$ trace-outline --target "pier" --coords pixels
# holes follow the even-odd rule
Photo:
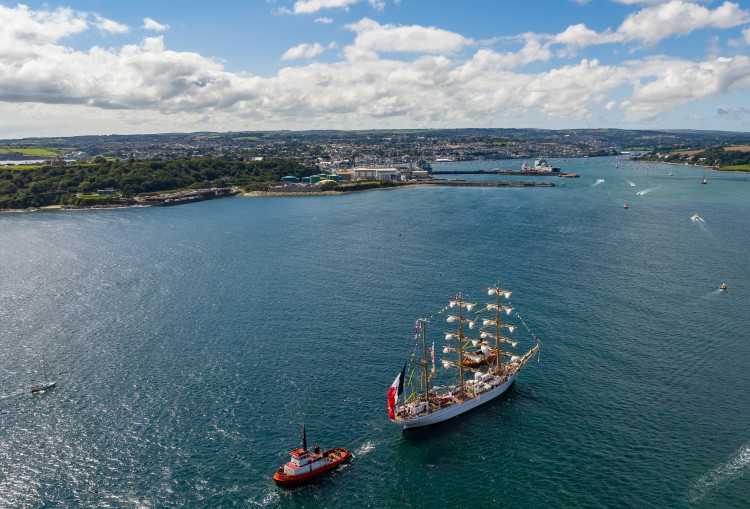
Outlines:
[[[491,169],[492,170],[456,171],[432,171],[432,175],[498,175],[519,176],[543,176],[566,177],[573,177],[579,175],[569,173],[559,172],[528,170],[524,171]]]
[[[422,184],[445,186],[481,187],[556,187],[556,183],[546,182],[538,182],[508,181],[484,182],[478,182],[458,180],[439,180],[435,180],[418,182]]]

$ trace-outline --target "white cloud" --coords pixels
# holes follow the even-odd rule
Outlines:
[[[626,119],[634,121],[653,120],[670,110],[682,105],[724,95],[739,89],[750,87],[750,56],[737,56],[732,58],[717,58],[713,60],[701,62],[694,62],[681,59],[662,57],[643,60],[630,65],[634,75],[638,77],[631,98],[621,103],[626,111]]]
[[[24,45],[33,44],[55,43],[65,37],[83,32],[89,28],[86,14],[77,12],[67,8],[59,8],[54,11],[33,11],[24,5],[19,5],[15,8],[11,8],[0,5],[0,51],[4,48],[9,49],[11,44],[20,44]]]
[[[141,28],[146,30],[150,30],[154,31],[159,32],[165,31],[169,29],[169,24],[161,24],[149,17],[145,17],[143,21],[143,25]]]
[[[686,35],[695,30],[709,28],[731,28],[750,21],[750,12],[739,8],[739,3],[725,2],[714,10],[682,0],[672,0],[657,6],[648,7],[628,16],[616,31],[616,35],[625,41],[639,40],[647,44],[654,44],[671,35]]]
[[[309,59],[324,52],[325,50],[323,46],[318,43],[310,44],[305,43],[297,46],[293,47],[286,51],[282,57],[282,60],[292,60],[304,58]]]
[[[719,116],[739,117],[746,116],[750,116],[750,109],[743,107],[733,106],[728,108],[719,108],[717,112]]]
[[[98,15],[94,15],[95,21],[94,25],[102,31],[112,34],[122,34],[127,33],[131,30],[128,26],[102,17]]]
[[[294,4],[293,11],[296,14],[305,14],[314,13],[324,9],[339,8],[347,9],[351,5],[361,2],[362,0],[299,0]],[[384,8],[385,4],[384,0],[367,0],[376,9],[381,10]]]
[[[360,50],[379,52],[409,52],[438,54],[455,52],[467,45],[474,44],[472,40],[466,38],[459,34],[433,27],[424,27],[416,25],[406,26],[382,25],[365,17],[357,23],[347,25],[348,29],[358,32],[353,45]]]
[[[596,33],[579,23],[554,36],[528,32],[512,39],[523,44],[518,51],[498,52],[483,46],[467,57],[457,53],[476,43],[460,34],[432,27],[383,25],[366,18],[347,27],[355,33],[351,44],[342,48],[343,59],[332,63],[316,62],[285,67],[271,78],[228,72],[219,61],[194,53],[168,50],[163,37],[150,37],[136,43],[106,49],[96,46],[81,52],[62,43],[66,37],[99,28],[95,16],[68,10],[32,11],[22,5],[11,9],[0,6],[0,117],[27,120],[30,130],[36,118],[45,117],[45,125],[60,125],[60,133],[74,124],[111,132],[188,130],[190,126],[220,130],[256,128],[345,128],[409,126],[446,127],[488,125],[499,115],[521,115],[530,112],[563,119],[586,119],[596,107],[609,111],[622,110],[627,121],[640,122],[654,119],[682,105],[723,96],[739,90],[750,90],[750,57],[712,58],[700,62],[661,56],[608,65],[591,58],[572,63],[534,72],[518,70],[532,62],[553,62],[555,44],[571,53],[585,46],[616,38],[615,32]],[[314,43],[291,47],[283,56],[284,61],[312,58],[326,51],[325,45]],[[402,52],[398,59],[383,58],[385,52]],[[71,119],[91,118],[85,125]]]
[[[333,19],[326,17],[321,17],[314,20],[315,23],[330,24],[333,22]]]

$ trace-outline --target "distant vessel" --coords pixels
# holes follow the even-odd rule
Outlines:
[[[445,340],[454,342],[455,346],[446,346],[442,352],[446,354],[457,353],[456,361],[442,359],[444,368],[458,367],[459,384],[441,393],[430,390],[430,382],[434,377],[434,345],[428,350],[426,335],[427,319],[418,320],[415,334],[422,344],[424,356],[423,360],[408,359],[408,363],[424,370],[421,380],[424,392],[419,394],[413,393],[399,406],[398,399],[403,390],[406,365],[391,387],[388,394],[388,408],[391,421],[404,429],[424,427],[450,419],[490,401],[504,393],[512,384],[527,362],[535,356],[539,349],[539,343],[522,355],[516,355],[501,348],[500,343],[507,343],[516,348],[518,341],[500,335],[500,329],[505,328],[512,333],[517,327],[500,321],[501,311],[509,315],[515,308],[501,304],[501,295],[508,299],[511,293],[496,287],[489,287],[488,295],[497,295],[496,303],[488,303],[482,311],[494,311],[489,318],[482,318],[483,326],[479,328],[481,339],[473,339],[464,334],[464,328],[474,329],[480,318],[463,316],[464,310],[470,313],[476,303],[467,302],[460,293],[449,304],[450,309],[457,307],[457,315],[448,315],[448,323],[456,323],[459,330],[445,333]],[[473,354],[466,351],[470,343],[479,347],[491,364],[485,370],[467,366],[466,360]],[[466,380],[466,371],[474,372],[474,380]],[[492,346],[489,340],[495,341]],[[489,355],[490,349],[494,355]]]
[[[674,174],[671,170],[669,173],[670,178],[672,176],[674,176]]]
[[[560,172],[560,168],[555,166],[550,165],[545,159],[537,159],[533,168],[528,166],[525,162],[522,166],[522,171],[552,172]]]
[[[696,213],[689,219],[692,221],[699,221],[703,222],[704,220]]]
[[[727,289],[727,285],[726,284],[722,284],[718,289],[723,291]]]
[[[707,183],[706,178],[707,177],[703,176],[702,181],[701,183],[705,185]]]
[[[420,170],[422,170],[430,172],[432,171],[432,167],[431,166],[424,158],[419,158],[416,164],[416,167]]]
[[[628,205],[626,204],[624,204],[623,208],[626,209],[628,209]]]
[[[311,454],[307,449],[306,438],[306,431],[303,424],[302,432],[303,436],[301,447],[291,450],[291,460],[277,470],[273,477],[277,485],[289,485],[301,483],[309,480],[341,464],[351,457],[351,453],[347,449],[341,448],[330,449],[325,451],[321,454],[319,446],[315,445]]]
[[[598,185],[605,182],[605,180],[603,179],[597,179],[595,183],[595,185]]]
[[[38,392],[50,389],[56,387],[56,382],[54,379],[54,374],[49,366],[46,361],[43,353],[43,372],[44,382],[30,386],[30,391],[33,393]],[[47,372],[49,371],[49,379]]]

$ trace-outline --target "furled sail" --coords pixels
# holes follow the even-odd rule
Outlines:
[[[507,315],[510,315],[514,308],[513,307],[501,306],[503,305],[498,306],[497,304],[492,304],[488,303],[487,305],[487,309],[503,311],[505,311]]]

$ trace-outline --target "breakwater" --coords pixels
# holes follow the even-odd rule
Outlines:
[[[448,180],[434,180],[430,181],[419,182],[421,184],[435,185],[442,186],[455,186],[478,187],[556,187],[556,183],[546,182],[537,182],[507,181],[488,182],[478,181]]]
[[[569,173],[544,171],[528,170],[524,171],[491,169],[491,170],[441,171],[434,171],[430,173],[433,175],[498,175],[521,176],[542,176],[569,177],[575,175]]]

